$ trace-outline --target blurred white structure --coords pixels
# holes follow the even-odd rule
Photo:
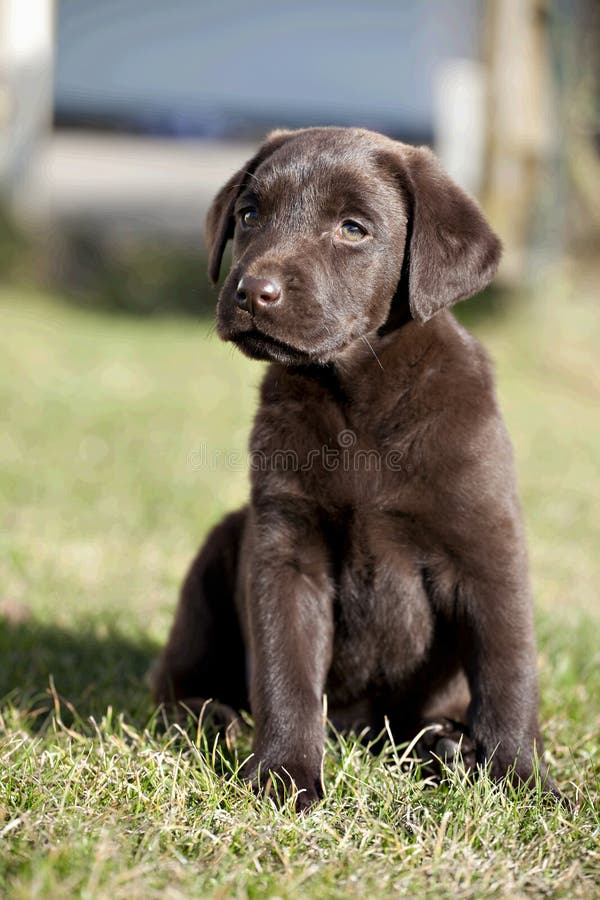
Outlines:
[[[205,213],[216,191],[255,151],[255,145],[203,140],[186,141],[130,135],[115,135],[82,131],[57,131],[46,144],[37,158],[30,177],[36,209],[31,211],[38,218],[41,211],[49,221],[72,227],[84,225],[108,233],[115,239],[132,234],[163,236],[167,238],[200,241]]]
[[[433,129],[435,149],[448,172],[457,182],[472,194],[479,194],[483,184],[486,143],[486,120],[487,74],[484,65],[472,59],[452,59],[443,63],[437,70],[434,81]]]
[[[49,130],[52,117],[53,99],[52,69],[53,65],[54,21],[53,0],[0,0],[0,187],[17,203],[26,197],[28,177],[33,160]]]

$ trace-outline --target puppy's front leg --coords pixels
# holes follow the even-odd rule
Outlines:
[[[524,569],[507,563],[504,577],[489,579],[489,573],[480,575],[475,582],[467,585],[463,595],[462,611],[465,618],[467,637],[465,664],[472,697],[469,713],[471,733],[476,742],[478,762],[489,764],[491,774],[496,778],[512,771],[518,781],[528,782],[533,776],[536,755],[541,755],[542,747],[538,724],[538,700],[535,641],[532,608],[527,579],[514,569]],[[544,790],[559,796],[559,791],[547,774],[544,764],[540,759],[539,766],[544,782]]]
[[[322,797],[322,764],[324,733],[322,702],[325,682],[330,664],[333,632],[332,587],[328,574],[327,554],[310,511],[302,512],[297,506],[287,516],[284,505],[276,505],[259,513],[254,512],[246,566],[246,603],[251,650],[251,703],[255,724],[254,755],[247,773],[258,787],[267,787],[273,774],[285,784],[298,790],[297,808],[303,810]]]

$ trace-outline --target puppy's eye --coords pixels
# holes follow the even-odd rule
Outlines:
[[[259,218],[258,210],[253,207],[249,207],[240,211],[240,219],[244,226],[248,227],[252,227],[258,224]]]
[[[338,237],[347,242],[351,242],[356,243],[361,241],[366,237],[367,233],[365,229],[355,221],[349,220],[343,223],[338,229],[337,234]]]

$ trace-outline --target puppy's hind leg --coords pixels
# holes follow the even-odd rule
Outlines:
[[[467,725],[470,694],[467,681],[463,671],[458,670],[434,692],[423,708],[420,723],[421,729],[426,729],[421,736],[415,748],[415,754],[434,776],[440,777],[445,773],[439,762],[446,764],[447,768],[471,772],[476,766],[476,747]]]
[[[167,643],[149,676],[155,700],[171,708],[188,709],[197,714],[203,713],[207,723],[219,727],[226,727],[236,720],[236,710],[248,707],[245,653],[239,620],[235,606],[235,592],[240,543],[247,510],[243,509],[225,517],[212,531],[190,567],[182,587],[178,607]]]

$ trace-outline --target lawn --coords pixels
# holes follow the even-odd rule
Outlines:
[[[245,897],[524,896],[593,897],[600,891],[600,612],[597,593],[600,576],[600,359],[600,320],[593,288],[563,278],[535,296],[516,299],[493,316],[476,318],[473,325],[496,359],[501,401],[515,445],[529,537],[538,626],[543,729],[552,773],[574,803],[574,812],[545,804],[535,794],[515,794],[482,778],[473,785],[454,775],[436,790],[414,768],[397,765],[403,750],[387,746],[378,756],[339,736],[330,737],[326,757],[327,800],[311,815],[297,820],[289,805],[281,811],[253,797],[235,775],[249,745],[243,742],[232,757],[207,744],[194,727],[165,729],[148,696],[143,677],[166,635],[183,571],[208,527],[247,495],[244,451],[262,369],[218,342],[208,321],[187,318],[137,319],[82,311],[34,291],[0,288],[0,399],[4,420],[0,438],[0,698],[0,893],[14,897]]]

